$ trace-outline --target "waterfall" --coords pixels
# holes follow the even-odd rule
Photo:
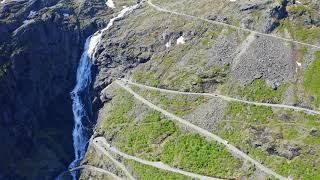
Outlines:
[[[74,118],[74,127],[72,135],[73,137],[73,142],[75,157],[74,161],[69,165],[69,169],[77,167],[84,156],[86,151],[87,144],[89,140],[88,136],[85,131],[83,123],[83,120],[89,118],[86,112],[84,104],[89,102],[83,102],[82,94],[88,93],[91,82],[91,71],[92,61],[96,52],[97,47],[101,41],[101,39],[103,32],[109,29],[113,25],[114,21],[124,16],[126,12],[131,11],[138,7],[138,4],[130,7],[125,7],[116,17],[112,18],[104,29],[98,31],[89,37],[87,39],[84,47],[84,51],[82,55],[77,69],[76,80],[76,85],[71,93],[71,97],[73,102],[72,107]],[[76,171],[71,173],[73,180],[77,179]]]

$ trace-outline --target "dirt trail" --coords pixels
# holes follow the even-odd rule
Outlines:
[[[315,45],[298,41],[291,39],[286,38],[270,34],[263,33],[245,28],[240,27],[217,21],[207,19],[190,15],[189,14],[181,13],[170,10],[167,9],[154,4],[153,4],[151,0],[147,0],[147,3],[152,7],[158,11],[166,13],[174,14],[175,15],[182,16],[193,19],[205,21],[210,23],[227,27],[244,31],[257,34],[263,36],[282,40],[287,42],[291,42],[293,43],[302,45],[314,48],[320,49],[320,46]]]
[[[122,79],[124,82],[132,85],[137,86],[141,88],[153,90],[157,90],[161,92],[177,94],[193,95],[198,96],[204,95],[202,96],[208,96],[218,98],[220,98],[226,101],[231,101],[238,102],[255,105],[258,106],[262,106],[278,108],[291,109],[298,111],[303,111],[310,114],[315,114],[320,115],[320,112],[318,111],[305,108],[287,105],[283,104],[279,104],[263,103],[250,101],[238,99],[227,96],[217,94],[209,93],[199,93],[189,92],[185,92],[170,90],[159,88],[149,86],[137,83],[131,81],[126,79]]]
[[[134,98],[135,98],[151,108],[159,112],[160,112],[172,120],[184,125],[189,128],[208,138],[216,141],[224,145],[231,151],[236,155],[240,156],[241,158],[252,163],[259,169],[267,174],[271,175],[281,180],[283,180],[288,179],[278,174],[272,170],[266,167],[249,156],[245,153],[238,149],[232,145],[227,141],[218,136],[187,121],[170,113],[167,111],[153,104],[136,93],[122,81],[118,80],[114,82],[134,96]]]

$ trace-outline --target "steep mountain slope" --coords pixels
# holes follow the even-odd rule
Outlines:
[[[192,178],[178,172],[158,168],[164,164],[183,171],[205,176],[226,179],[266,179],[271,178],[318,179],[320,172],[320,133],[319,115],[304,111],[293,111],[295,106],[319,112],[320,92],[319,62],[320,58],[320,2],[309,0],[246,0],[242,1],[208,0],[190,1],[186,0],[128,1],[72,1],[63,0],[59,1],[36,1],[8,2],[0,5],[0,36],[0,138],[4,140],[4,148],[1,152],[0,176],[10,179],[50,179],[67,169],[68,165],[73,159],[72,140],[71,136],[73,121],[70,93],[75,84],[76,70],[86,37],[105,27],[110,19],[116,16],[124,7],[139,3],[138,8],[116,21],[108,30],[104,31],[93,56],[91,74],[93,81],[86,96],[90,99],[84,106],[91,116],[84,123],[84,130],[91,136],[86,154],[80,164],[101,169],[83,168],[78,173],[80,179],[113,179],[117,176],[126,179],[183,179]],[[213,93],[239,100],[235,101],[205,94],[184,94],[178,92]],[[153,162],[160,166],[152,166],[127,158],[131,156]],[[255,105],[246,101],[252,102],[287,105],[293,108]],[[209,138],[196,129],[221,137],[221,142]],[[180,118],[193,125],[188,126],[176,120]],[[61,174],[61,178],[70,179],[70,173]],[[158,108],[153,109],[146,102],[151,103]],[[177,92],[167,92],[160,89],[169,89]],[[131,84],[125,78],[139,84]],[[97,137],[104,140],[95,142]],[[119,151],[111,151],[110,146]],[[159,88],[153,89],[142,85]]]
[[[95,87],[99,92],[114,80],[125,72],[125,78],[150,86],[183,91],[216,93],[240,99],[257,102],[285,104],[318,110],[316,88],[314,84],[318,78],[309,74],[314,71],[318,60],[319,43],[318,2],[302,1],[298,4],[293,1],[260,1],[222,2],[199,1],[193,2],[167,0],[148,3],[118,23],[106,34],[106,38],[100,47],[101,51],[94,63],[98,68]],[[253,158],[285,177],[309,179],[317,178],[319,173],[319,148],[318,143],[319,116],[278,108],[263,107],[198,96],[163,94],[158,91],[150,91],[132,86],[133,90],[155,104],[225,139]],[[154,161],[159,161],[184,170],[220,178],[252,178],[258,176],[265,179],[270,175],[249,164],[242,164],[241,159],[231,160],[239,157],[219,154],[221,162],[213,162],[215,158],[210,157],[212,153],[220,153],[213,149],[205,152],[210,145],[204,143],[199,146],[195,131],[190,131],[176,122],[167,129],[167,125],[172,119],[151,111],[114,83],[100,93],[100,100],[106,103],[100,113],[93,137],[104,136],[111,145],[132,155]],[[147,179],[151,177],[162,179],[173,178],[175,174],[159,174],[153,177],[154,169],[120,158],[136,178]],[[122,176],[115,168],[98,159],[105,156],[90,144],[87,156],[83,163],[102,167]],[[101,178],[101,174],[83,169],[81,178],[85,179],[89,177]],[[187,150],[192,147],[198,149],[199,153]],[[201,162],[202,155],[207,161]],[[211,163],[221,165],[213,167]],[[143,171],[139,168],[145,168],[149,171]],[[185,149],[186,155],[179,148]],[[299,25],[302,29],[294,28]]]

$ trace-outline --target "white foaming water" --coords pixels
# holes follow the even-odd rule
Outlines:
[[[138,7],[138,4],[131,7],[127,7],[120,11],[119,15],[111,19],[108,24],[107,27],[95,33],[91,36],[87,38],[84,48],[84,51],[82,55],[77,69],[77,73],[76,78],[77,82],[76,85],[71,93],[71,97],[73,102],[72,108],[74,117],[74,127],[72,135],[73,135],[73,143],[75,155],[75,159],[69,166],[70,169],[74,168],[79,165],[80,161],[82,160],[84,156],[86,151],[86,147],[89,140],[85,132],[84,127],[82,120],[88,118],[84,107],[84,103],[82,102],[81,95],[84,91],[88,90],[88,88],[91,82],[91,72],[92,60],[96,51],[96,49],[101,40],[103,32],[107,30],[113,25],[114,21],[124,16],[126,12],[131,11]],[[75,171],[71,173],[73,180],[77,179]]]

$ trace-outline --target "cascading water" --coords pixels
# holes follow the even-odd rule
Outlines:
[[[80,162],[83,158],[85,154],[88,141],[88,136],[84,129],[83,120],[88,118],[84,105],[83,101],[82,96],[88,89],[91,83],[91,71],[92,61],[94,57],[96,50],[98,44],[100,43],[103,32],[109,29],[113,25],[114,21],[124,16],[126,12],[131,11],[138,7],[138,4],[133,6],[124,8],[119,14],[118,16],[111,19],[108,24],[107,27],[95,33],[91,36],[87,38],[84,49],[84,51],[81,57],[77,70],[77,74],[76,78],[77,82],[75,87],[71,93],[71,97],[73,102],[72,108],[74,116],[74,127],[72,135],[73,135],[73,143],[75,155],[75,159],[69,166],[70,169],[74,168],[79,165]],[[71,173],[73,180],[77,179],[76,171]]]

